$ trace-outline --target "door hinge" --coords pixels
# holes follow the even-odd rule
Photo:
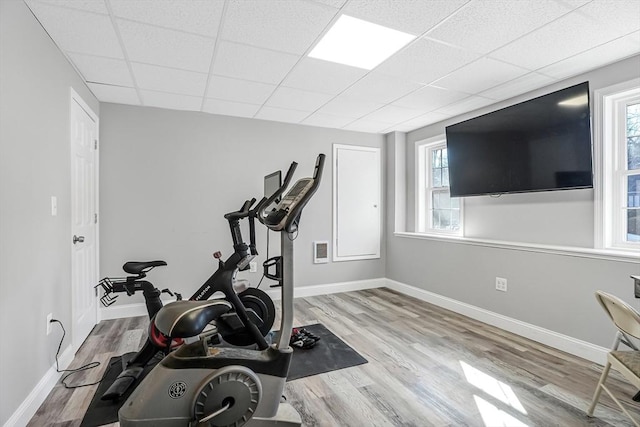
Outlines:
[[[98,214],[96,213],[94,213],[94,223],[97,224],[98,220]]]
[[[97,150],[98,146],[98,142],[96,138],[94,141],[94,149]]]

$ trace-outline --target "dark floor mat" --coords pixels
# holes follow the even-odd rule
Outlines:
[[[288,381],[367,363],[369,362],[320,323],[301,327],[321,338],[312,349],[295,349],[287,378]],[[153,365],[147,366],[139,379],[119,401],[103,401],[99,399],[120,373],[122,369],[119,356],[110,360],[108,370],[103,380],[97,389],[84,417],[80,427],[94,427],[117,422],[119,409],[135,387],[153,367]]]
[[[287,379],[289,381],[323,373],[367,363],[368,361],[348,345],[335,335],[322,324],[315,324],[301,327],[318,336],[322,339],[317,342],[315,346],[309,349],[301,349],[295,348]]]
[[[117,401],[104,401],[99,399],[122,371],[121,357],[115,357],[110,359],[106,374],[96,391],[81,423],[80,427],[94,427],[117,422],[118,420],[118,411],[134,389],[159,360],[155,360],[146,367],[141,375],[122,398]]]

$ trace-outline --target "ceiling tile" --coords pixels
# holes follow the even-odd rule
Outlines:
[[[215,37],[218,31],[224,3],[220,1],[200,0],[165,0],[161,1],[153,0],[109,0],[114,16],[191,33],[199,34],[211,37]]]
[[[379,66],[376,71],[424,84],[428,84],[448,74],[458,68],[479,58],[479,54],[463,50],[427,39],[419,39],[403,50],[393,56]]]
[[[491,0],[493,1],[470,2],[451,17],[428,33],[429,37],[481,53],[487,53],[567,13],[573,9],[589,1],[585,0],[559,2],[555,0]],[[482,27],[482,31],[477,30]]]
[[[141,94],[145,106],[155,107],[169,109],[193,111],[201,111],[202,97],[199,97],[158,92],[146,90],[141,90]]]
[[[254,118],[258,119],[292,123],[299,123],[310,114],[303,111],[291,110],[273,107],[263,106],[259,111],[254,117]]]
[[[72,53],[68,55],[70,59],[78,69],[87,82],[90,82],[122,86],[133,87],[133,81],[128,67],[124,60],[111,58],[97,57],[92,55],[76,54]]]
[[[275,90],[276,86],[268,84],[217,76],[213,75],[210,80],[207,95],[208,98],[214,98],[222,100],[234,101],[243,103],[256,104],[262,105]]]
[[[298,56],[280,52],[229,42],[220,42],[213,69],[214,74],[235,78],[274,84],[279,84],[299,59]]]
[[[260,105],[256,105],[217,99],[206,99],[204,104],[203,111],[214,114],[252,118],[260,108]]]
[[[279,87],[268,100],[265,105],[273,107],[311,112],[316,110],[329,101],[332,97],[332,95],[325,94],[284,87]]]
[[[75,9],[91,12],[105,14],[109,14],[106,6],[104,0],[26,0],[26,3],[30,5],[37,2],[46,4]]]
[[[340,128],[346,125],[354,120],[353,118],[321,113],[315,113],[303,120],[302,124],[324,127],[335,128]]]
[[[441,113],[431,112],[419,116],[410,120],[397,124],[393,125],[392,128],[393,130],[407,132],[444,120],[451,116]]]
[[[451,117],[478,109],[494,103],[496,102],[494,100],[479,96],[471,96],[463,100],[459,101],[438,109],[434,112],[447,115],[447,116]]]
[[[284,86],[317,92],[326,93],[336,95],[365,75],[367,71],[362,69],[321,60],[313,58],[305,57],[293,69],[282,83]]]
[[[132,62],[131,65],[136,81],[137,86],[142,89],[179,94],[203,97],[207,79],[207,74],[150,65]]]
[[[555,79],[538,73],[532,72],[487,90],[479,93],[479,95],[496,100],[502,100],[511,98],[541,87],[549,85],[556,81]]]
[[[490,88],[528,73],[529,71],[519,67],[489,58],[485,57],[463,67],[436,81],[434,84],[440,87],[473,94]]]
[[[604,65],[620,60],[620,59],[640,53],[640,32],[637,31],[629,35],[617,39],[558,62],[538,70],[541,73],[559,79],[567,78]]]
[[[421,87],[422,85],[400,78],[394,76],[386,75],[375,71],[368,74],[342,93],[341,96],[348,98],[385,104],[393,101]]]
[[[48,4],[34,2],[29,4],[33,12],[55,42],[63,51],[89,54],[114,58],[124,58],[123,53],[109,16],[52,6]]]
[[[343,97],[337,97],[329,102],[317,111],[320,113],[329,114],[354,118],[358,118],[378,109],[385,104],[366,101],[362,101],[351,99],[347,99]]]
[[[392,105],[387,105],[363,117],[363,119],[392,124],[403,122],[424,114],[424,111],[400,107]]]
[[[135,105],[141,105],[138,95],[135,89],[131,88],[93,83],[87,83],[88,87],[101,103],[102,102]]]
[[[214,40],[201,36],[186,33],[118,19],[117,23],[130,61],[145,63],[187,70],[203,72],[209,72],[214,46]]]
[[[511,43],[491,53],[490,56],[528,69],[535,70],[575,55],[632,32],[640,29],[640,3],[636,0],[629,1],[625,0],[598,0],[590,3]]]
[[[469,94],[432,86],[425,86],[425,87],[409,94],[392,103],[394,105],[407,108],[422,110],[425,112],[431,111],[456,101],[460,100],[469,96]]]
[[[345,4],[346,0],[312,0],[312,1],[332,7],[338,9],[340,8]]]
[[[343,10],[345,14],[391,28],[418,36],[428,30],[468,1],[469,0],[414,0],[410,1],[386,0],[351,0]]]
[[[343,129],[357,131],[361,132],[376,133],[383,131],[391,126],[389,123],[383,123],[365,119],[361,119],[353,122],[343,127]]]
[[[226,40],[297,54],[302,54],[308,49],[336,14],[336,10],[318,3],[288,0],[272,1],[264,1],[230,0],[227,8],[222,36]]]

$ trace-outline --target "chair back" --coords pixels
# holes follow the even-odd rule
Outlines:
[[[632,307],[617,297],[602,291],[596,291],[596,298],[605,311],[619,330],[626,334],[634,337],[640,340],[640,314]]]

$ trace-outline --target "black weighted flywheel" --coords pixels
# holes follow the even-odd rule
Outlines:
[[[276,312],[274,303],[267,293],[257,288],[247,288],[246,290],[238,294],[240,300],[244,305],[248,311],[253,311],[262,321],[256,325],[263,336],[266,336],[270,331],[275,320]],[[220,334],[225,341],[235,346],[248,346],[256,343],[250,332],[245,328],[238,330],[227,330],[227,328],[220,328]]]

